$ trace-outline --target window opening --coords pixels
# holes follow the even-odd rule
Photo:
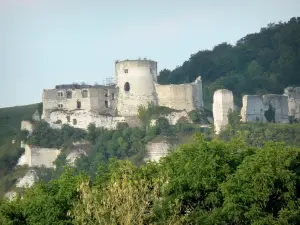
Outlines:
[[[83,90],[82,92],[82,96],[83,98],[87,98],[88,96],[88,91],[87,90]]]
[[[130,85],[127,81],[124,86],[124,90],[127,91],[131,90],[130,89]]]
[[[77,109],[80,109],[81,107],[81,101],[77,100]]]
[[[59,97],[63,97],[63,92],[61,91],[59,91],[58,94]]]
[[[67,91],[67,98],[70,99],[72,98],[72,91]]]
[[[112,100],[114,100],[114,93],[112,93]]]
[[[68,124],[70,121],[70,116],[65,117],[67,118]]]
[[[73,125],[76,125],[77,124],[77,120],[75,119],[73,119]]]
[[[108,108],[108,102],[109,101],[105,100],[105,107]]]
[[[128,69],[124,69],[124,73],[128,73]]]

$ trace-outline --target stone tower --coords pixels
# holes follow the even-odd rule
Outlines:
[[[213,98],[213,115],[214,119],[215,133],[219,134],[222,128],[228,124],[228,113],[230,109],[234,111],[234,106],[233,95],[231,91],[226,89],[220,89],[216,91],[215,92]]]
[[[118,96],[117,111],[119,116],[132,116],[137,115],[139,105],[147,106],[151,102],[157,105],[157,98],[155,88],[155,84],[157,80],[157,62],[149,60],[126,60],[117,62],[115,66],[117,86],[119,91]]]

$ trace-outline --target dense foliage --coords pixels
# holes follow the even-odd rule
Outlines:
[[[4,201],[0,202],[0,223],[5,224],[167,224],[298,224],[300,220],[300,171],[300,149],[293,147],[288,147],[278,143],[269,143],[260,148],[249,147],[241,140],[236,138],[227,143],[218,140],[206,141],[202,135],[197,135],[194,142],[184,145],[161,160],[161,164],[151,163],[138,167],[126,160],[112,160],[107,164],[98,166],[95,179],[93,183],[85,174],[74,175],[74,171],[67,168],[60,178],[53,180],[48,184],[39,183],[24,193],[23,198],[10,202]]]
[[[289,22],[274,24],[269,24],[266,28],[262,28],[259,33],[250,34],[240,39],[234,47],[226,42],[216,46],[211,50],[203,50],[191,55],[190,59],[172,71],[165,69],[161,71],[157,81],[162,84],[167,84],[171,83],[178,84],[188,82],[193,82],[200,75],[203,81],[203,88],[204,100],[207,107],[212,101],[212,95],[215,90],[221,88],[226,88],[233,91],[238,104],[241,104],[241,95],[246,94],[283,93],[283,89],[288,86],[295,86],[300,85],[300,53],[300,17],[292,18]]]

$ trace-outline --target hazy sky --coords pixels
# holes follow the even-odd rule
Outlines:
[[[248,33],[258,32],[270,22],[287,21],[292,17],[299,16],[300,8],[300,0],[254,0],[250,1],[236,0],[187,0],[183,1],[169,0],[120,0],[116,1],[86,0],[0,0],[0,100],[0,107],[29,104],[41,101],[42,89],[53,88],[57,84],[81,82],[102,84],[104,78],[114,76],[114,61],[124,59],[149,58],[158,62],[159,71],[164,68],[173,69],[182,63],[199,50],[210,49],[216,45],[226,41],[233,44]]]

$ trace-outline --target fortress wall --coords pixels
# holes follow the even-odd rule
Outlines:
[[[153,142],[148,143],[146,147],[147,151],[147,152],[146,156],[144,160],[147,161],[154,161],[158,162],[160,158],[165,156],[167,155],[169,150],[171,147],[171,145],[165,141],[155,143]]]
[[[262,97],[257,95],[246,95],[244,96],[243,97],[243,106],[241,110],[241,121],[244,122],[266,122],[265,115],[264,117],[265,107],[263,103]]]
[[[27,163],[29,167],[31,167],[38,166],[36,167],[44,166],[50,168],[54,168],[53,162],[55,161],[57,157],[60,153],[60,150],[56,149],[47,148],[43,148],[35,146],[31,146],[27,145],[25,147],[25,155],[27,159]]]
[[[117,89],[113,87],[108,87],[106,88],[99,88],[91,89],[90,92],[91,92],[90,99],[90,107],[91,111],[97,113],[107,115],[115,115],[116,113],[117,93]],[[107,105],[106,103],[107,100]]]
[[[278,123],[289,123],[289,118],[288,111],[289,113],[288,102],[288,96],[283,95],[271,94],[266,94],[268,95],[263,95],[263,102],[265,106],[265,110],[268,110],[269,108],[270,103],[275,110],[275,122]]]
[[[35,126],[32,122],[28,121],[21,121],[21,130],[27,130],[29,133],[30,134],[32,133],[35,127]]]
[[[122,122],[126,122],[125,118],[123,117],[114,117],[107,115],[101,115],[93,113],[87,110],[78,110],[70,112],[64,111],[56,111],[51,113],[50,116],[50,125],[53,124],[57,123],[58,120],[60,120],[62,124],[68,124],[76,128],[87,129],[87,128],[90,123],[94,123],[97,127],[102,127],[108,129],[116,129],[118,123]]]
[[[189,84],[169,85],[161,85],[157,84],[155,85],[158,99],[158,104],[161,106],[165,106],[173,109],[191,111],[203,107],[202,86],[202,84],[201,77],[198,77],[195,82]]]
[[[165,106],[173,109],[191,111],[195,109],[196,108],[194,102],[193,93],[194,95],[194,88],[192,84],[169,85],[160,85],[156,84],[156,89],[158,100],[158,104],[161,106]]]
[[[200,108],[204,106],[203,98],[202,83],[201,76],[200,76],[194,81],[193,92],[195,108],[199,109]]]
[[[228,113],[230,109],[234,109],[233,95],[231,91],[226,89],[221,89],[216,91],[215,92],[213,98],[213,113],[215,130],[216,134],[219,134],[222,128],[228,124]]]
[[[300,87],[288,87],[284,89],[284,93],[287,97],[288,95],[288,106],[289,110],[288,114],[295,119],[299,120],[300,118]]]
[[[119,91],[118,94],[117,111],[120,116],[132,116],[137,115],[138,111],[138,107],[141,105],[146,106],[151,102],[157,105],[157,99],[156,97],[154,84],[157,79],[157,63],[153,61],[149,60],[127,60],[123,61],[117,62],[115,66],[117,82],[117,86]]]
[[[169,122],[170,125],[176,125],[178,121],[182,118],[185,118],[188,122],[192,123],[192,122],[189,117],[188,113],[185,111],[182,111],[178,112],[173,112],[167,115],[160,116],[166,118]],[[157,120],[156,119],[152,119],[150,125],[153,126],[155,125]]]

